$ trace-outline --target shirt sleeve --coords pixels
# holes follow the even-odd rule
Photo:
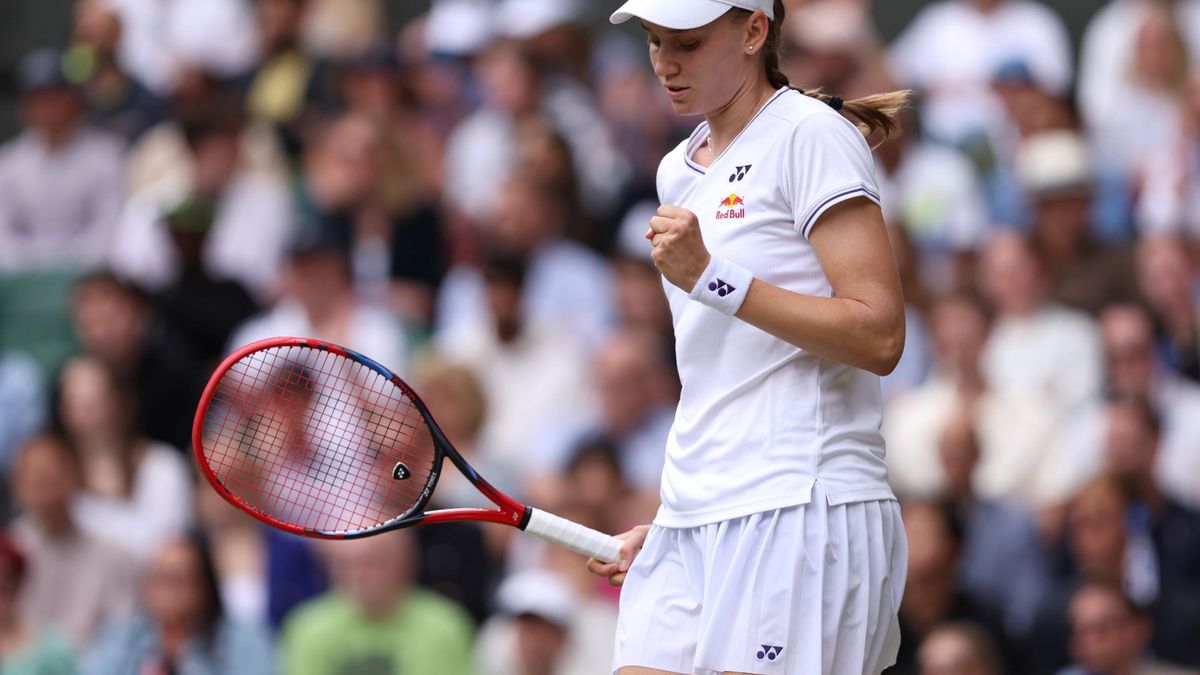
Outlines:
[[[812,114],[797,124],[791,139],[790,162],[786,165],[784,190],[791,203],[795,228],[807,239],[821,214],[831,207],[843,201],[857,197],[866,197],[876,203],[880,203],[879,191],[870,149],[858,128],[843,117],[831,111]]]

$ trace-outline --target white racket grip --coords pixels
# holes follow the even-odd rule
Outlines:
[[[564,546],[578,553],[607,562],[618,562],[620,558],[621,541],[613,537],[545,511],[530,507],[530,518],[525,530],[555,544]]]

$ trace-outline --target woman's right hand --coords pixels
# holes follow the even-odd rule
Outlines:
[[[616,563],[607,563],[594,558],[589,558],[587,562],[587,569],[593,573],[607,578],[610,584],[614,586],[621,586],[626,577],[626,573],[635,557],[642,547],[650,529],[650,525],[640,525],[624,533],[614,536],[623,542],[620,551],[620,561]]]

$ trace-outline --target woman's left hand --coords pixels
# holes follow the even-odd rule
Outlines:
[[[655,265],[667,280],[687,293],[691,292],[709,264],[711,257],[704,244],[697,216],[691,211],[674,206],[663,205],[658,208],[656,216],[651,219],[649,229],[645,236],[653,244],[652,259]]]

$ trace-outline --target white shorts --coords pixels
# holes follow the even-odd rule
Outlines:
[[[613,668],[639,666],[692,675],[712,675],[729,671],[770,675],[876,675],[894,663],[900,642],[897,615],[906,578],[908,546],[896,501],[868,501],[830,507],[819,484],[814,487],[810,503],[692,528],[653,527],[629,571],[621,595]]]

